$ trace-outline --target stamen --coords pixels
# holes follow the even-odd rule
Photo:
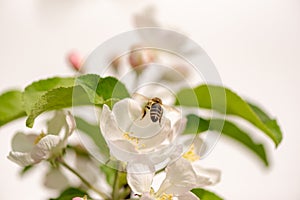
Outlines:
[[[155,199],[157,200],[172,200],[173,196],[174,195],[170,194],[162,193],[164,194],[160,195],[161,196]]]
[[[40,133],[42,134],[40,134],[35,138],[34,143],[35,144],[37,144],[42,138],[46,136],[47,135],[43,132]]]
[[[153,188],[151,187],[150,191],[150,195],[153,196],[155,195],[155,192]]]
[[[196,161],[200,159],[200,156],[196,154],[194,144],[192,144],[189,150],[185,153],[184,153],[182,157],[190,161],[191,162],[192,162]]]
[[[130,133],[129,132],[125,132],[123,135],[124,138],[129,141],[135,142],[137,145],[139,143],[139,139],[136,137],[130,136]]]

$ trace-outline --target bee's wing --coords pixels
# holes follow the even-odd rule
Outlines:
[[[175,112],[176,114],[180,114],[181,112],[177,109],[174,107],[163,104],[162,107],[166,110],[170,112]]]
[[[138,93],[133,93],[132,96],[132,98],[136,100],[137,101],[147,103],[149,100],[149,98],[145,96]]]

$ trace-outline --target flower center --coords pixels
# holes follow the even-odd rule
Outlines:
[[[40,134],[35,138],[34,143],[35,144],[37,144],[42,138],[46,136],[47,135],[43,132],[40,133],[42,134]]]
[[[173,196],[172,194],[168,194],[164,193],[157,198],[154,200],[172,200]]]
[[[137,144],[139,143],[139,139],[136,137],[131,136],[129,132],[125,132],[123,135],[124,138],[129,141],[134,142]]]
[[[184,153],[182,157],[191,162],[192,162],[196,161],[200,159],[200,156],[196,154],[194,144],[192,144],[189,150],[185,153]]]

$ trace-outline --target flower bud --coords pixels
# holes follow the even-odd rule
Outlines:
[[[74,70],[76,71],[80,71],[81,67],[82,67],[83,59],[81,54],[77,51],[74,50],[70,52],[67,57],[68,61],[71,65]]]
[[[86,195],[83,197],[75,197],[71,200],[87,200],[87,196]]]
[[[154,51],[146,48],[144,49],[140,46],[133,46],[131,50],[131,52],[129,56],[129,62],[132,68],[138,72],[136,73],[141,73],[145,68],[147,65],[148,64],[152,63],[156,59],[156,55]]]

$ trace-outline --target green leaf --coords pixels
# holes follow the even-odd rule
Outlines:
[[[106,180],[109,185],[113,187],[116,177],[117,175],[118,177],[118,181],[117,179],[118,184],[118,188],[122,188],[123,186],[127,184],[127,177],[126,173],[119,171],[110,167],[106,165],[102,165],[101,164],[100,169],[106,176]]]
[[[53,78],[39,81],[34,83],[26,88],[23,97],[25,104],[26,111],[28,115],[26,123],[27,127],[32,127],[34,122],[35,118],[45,111],[57,110],[73,106],[88,105],[101,105],[105,103],[112,106],[112,102],[129,96],[129,94],[125,86],[116,79],[111,77],[102,78],[94,74],[88,74],[76,78],[76,80],[72,78]]]
[[[89,75],[84,75],[77,78],[76,81],[76,85],[78,85],[82,86],[88,95],[91,102],[95,104],[102,104],[106,103],[107,104],[112,105],[113,102],[130,96],[126,88],[123,83],[119,82],[116,78],[112,77],[101,78],[100,76],[93,74],[87,74]]]
[[[256,105],[253,104],[248,102],[248,103],[252,109],[260,119],[267,127],[278,135],[282,135],[280,128],[276,120],[275,119],[271,119],[268,115],[268,114],[264,113],[266,112],[264,111]]]
[[[260,109],[253,110],[253,108],[245,101],[235,93],[228,89],[220,86],[206,85],[201,85],[193,89],[185,89],[181,91],[177,95],[177,100],[176,104],[178,105],[196,107],[214,110],[223,114],[234,115],[242,118],[248,121],[254,125],[262,131],[273,140],[276,146],[278,146],[282,139],[282,134],[278,125],[275,120],[272,120],[268,117],[269,120],[264,120],[265,115],[259,115],[265,112],[258,114]]]
[[[99,149],[99,150],[105,157],[109,158],[109,149],[103,136],[98,125],[94,125],[87,122],[83,119],[78,117],[75,117],[76,125],[77,129],[80,130],[87,135],[92,139]]]
[[[192,189],[191,192],[195,194],[198,198],[199,197],[200,200],[222,200],[224,199],[220,197],[214,193],[210,191],[204,189],[198,188],[194,189]]]
[[[101,165],[100,168],[101,171],[105,174],[107,183],[111,186],[113,186],[116,174],[116,170],[105,165]]]
[[[68,188],[61,193],[59,197],[55,198],[50,198],[50,200],[70,200],[74,198],[75,197],[84,197],[82,196],[87,195],[87,192],[82,190],[78,188],[75,188],[71,187],[69,188]]]
[[[0,126],[1,126],[9,122],[19,118],[22,117],[26,116],[26,114],[23,108],[22,95],[21,91],[13,90],[4,93],[0,95]]]
[[[221,132],[223,133],[222,135],[226,136],[238,142],[246,147],[254,153],[262,162],[267,166],[269,164],[264,146],[261,144],[256,143],[249,135],[246,131],[242,130],[237,126],[233,123],[228,121],[224,121],[223,119],[211,119],[209,120],[201,118],[195,115],[188,115],[187,117],[188,121],[184,133],[187,134],[194,134],[201,133],[208,130],[216,131],[220,131],[219,130],[220,125],[223,125]]]
[[[43,95],[50,91],[54,89],[68,87],[70,87],[74,85],[74,80],[76,80],[72,77],[60,78],[62,77],[55,77],[47,79],[46,79],[35,82],[26,87],[24,93],[23,92],[24,107],[27,114],[30,115],[32,110],[38,102]]]
[[[54,114],[52,118],[47,121],[47,133],[50,133],[54,135],[58,135],[63,128],[63,127],[68,126],[67,124],[66,117],[65,113],[61,110],[57,110]],[[68,127],[67,128],[68,130]]]
[[[38,116],[42,113],[46,111],[63,109],[64,108],[71,107],[73,104],[73,90],[76,90],[76,105],[84,105],[89,103],[89,102],[86,97],[85,93],[80,86],[74,86],[76,87],[61,88],[57,88],[45,93],[45,94],[40,97],[37,103],[33,106],[29,112],[28,119],[27,117],[26,124],[28,127],[32,127],[35,119]]]

